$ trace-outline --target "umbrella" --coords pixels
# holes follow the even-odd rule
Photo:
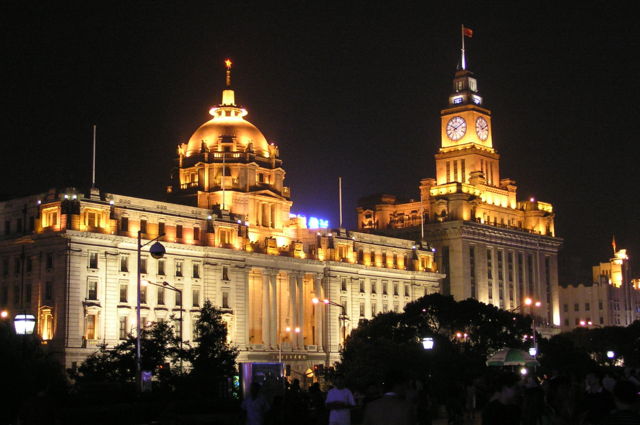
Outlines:
[[[524,366],[528,367],[539,366],[539,362],[534,358],[523,350],[511,348],[505,348],[493,354],[486,362],[486,366]]]

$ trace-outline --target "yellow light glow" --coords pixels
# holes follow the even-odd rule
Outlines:
[[[232,61],[231,60],[227,58],[225,61],[225,65],[227,69],[231,69],[232,63]]]

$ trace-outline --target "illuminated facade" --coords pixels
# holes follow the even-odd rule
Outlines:
[[[560,286],[560,300],[562,308],[561,315],[563,332],[579,327],[628,326],[636,320],[640,320],[640,279],[632,279],[630,275],[629,259],[625,249],[614,250],[614,256],[607,262],[603,262],[592,267],[592,282],[565,286]]]
[[[436,156],[436,178],[425,178],[420,181],[420,199],[402,203],[393,195],[379,195],[361,199],[357,211],[359,230],[368,232],[420,239],[422,225],[426,239],[437,249],[437,259],[440,269],[445,275],[442,291],[459,299],[472,298],[507,309],[518,309],[524,298],[528,297],[543,302],[539,315],[551,326],[559,326],[557,254],[562,242],[555,235],[553,208],[551,204],[534,199],[518,200],[516,196],[517,187],[515,181],[500,175],[500,157],[493,145],[491,111],[485,107],[478,90],[477,80],[469,70],[461,69],[456,72],[447,107],[441,111],[441,146]]]
[[[144,248],[139,272],[144,280],[154,283],[167,282],[181,290],[181,294],[152,285],[143,286],[141,314],[144,324],[165,320],[182,327],[184,341],[190,341],[200,305],[207,299],[223,310],[231,342],[240,348],[239,361],[283,361],[291,365],[295,377],[301,377],[313,364],[337,361],[342,335],[358,325],[359,320],[387,311],[400,311],[406,303],[438,290],[442,275],[437,273],[433,252],[406,240],[354,231],[328,229],[323,222],[290,214],[291,203],[276,145],[268,143],[258,129],[244,119],[246,111],[236,105],[228,77],[221,104],[210,111],[215,118],[201,126],[187,143],[179,145],[179,169],[167,191],[174,202],[163,202],[100,192],[95,188],[86,196],[71,188],[0,203],[0,307],[13,315],[25,309],[37,316],[37,332],[62,359],[67,367],[74,367],[102,343],[112,346],[136,328],[137,232],[147,241],[160,236],[168,254],[157,261]],[[341,308],[311,302],[316,297],[344,305],[347,320],[339,320]],[[184,316],[183,324],[177,321],[181,308]]]

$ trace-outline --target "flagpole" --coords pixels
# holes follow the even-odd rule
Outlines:
[[[461,42],[462,40],[461,46],[462,44],[461,53],[461,58],[462,70],[466,70],[465,50],[464,40],[465,36],[464,31],[464,24],[462,24],[461,27]]]

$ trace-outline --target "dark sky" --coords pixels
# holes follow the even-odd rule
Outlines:
[[[249,2],[182,2],[138,1],[135,5],[96,2],[83,8],[24,6],[23,2],[4,2],[0,9],[2,105],[0,198],[35,193],[54,187],[74,186],[86,190],[91,178],[91,124],[98,124],[97,185],[104,191],[161,199],[179,142],[185,142],[199,125],[209,119],[208,108],[219,102],[224,82],[223,59],[230,56],[234,62],[233,80],[237,101],[249,109],[248,119],[279,145],[296,211],[327,217],[337,226],[337,176],[344,176],[345,224],[354,227],[356,199],[374,192],[394,193],[404,197],[418,197],[419,178],[435,176],[433,155],[440,144],[439,111],[445,106],[458,60],[461,22],[475,31],[467,46],[469,68],[476,73],[486,106],[492,110],[494,145],[502,156],[502,176],[517,180],[521,199],[532,196],[555,204],[557,234],[565,239],[563,265],[581,262],[582,272],[611,255],[611,234],[615,234],[619,245],[640,254],[637,165],[640,81],[638,74],[639,39],[636,18],[621,3],[585,2],[575,8],[556,2],[511,6],[509,2],[448,2],[447,8],[417,7],[432,2],[293,2],[286,8],[281,1],[257,8]]]

